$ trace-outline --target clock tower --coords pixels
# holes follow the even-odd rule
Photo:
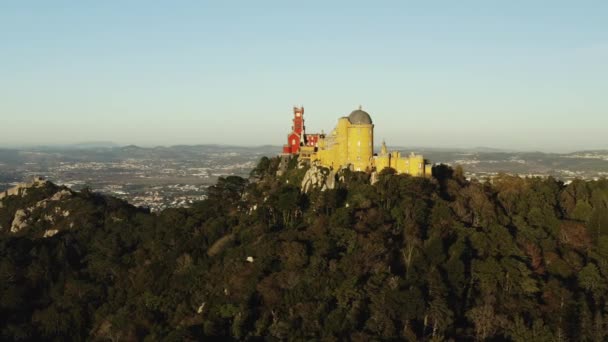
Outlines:
[[[304,144],[305,140],[304,110],[304,106],[296,107],[294,105],[293,110],[294,115],[293,119],[292,132],[288,136],[288,142],[283,148],[283,154],[296,154],[299,152],[300,146]]]

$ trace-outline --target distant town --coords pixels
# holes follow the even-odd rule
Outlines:
[[[171,207],[186,207],[195,201],[204,200],[207,187],[215,183],[220,176],[235,175],[246,177],[261,157],[270,153],[272,149],[211,146],[190,146],[147,148],[132,146],[121,147],[72,149],[68,148],[43,148],[27,150],[0,150],[0,191],[7,189],[20,182],[36,176],[40,176],[57,184],[64,185],[76,191],[88,186],[94,191],[114,196],[123,199],[136,206],[147,207],[152,211],[158,211]]]
[[[96,191],[123,199],[134,205],[148,208],[152,211],[159,211],[171,207],[185,207],[205,198],[207,188],[221,176],[236,175],[246,178],[262,156],[276,156],[282,148],[277,146],[245,147],[208,145],[144,148],[135,146],[113,147],[60,148],[46,147],[23,149],[0,149],[0,192],[20,182],[39,175],[53,182],[77,190],[87,186]],[[451,150],[446,149],[390,147],[394,150],[421,153],[433,164],[462,165],[467,178],[485,181],[501,173],[514,174],[526,177],[553,177],[567,183],[575,179],[595,180],[608,176],[608,151],[587,151],[563,154],[532,152],[511,152],[487,149]]]

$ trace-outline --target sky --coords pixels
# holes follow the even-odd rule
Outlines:
[[[304,105],[308,132],[330,131],[340,118],[360,106],[373,117],[377,145],[383,140],[394,146],[435,147],[485,147],[556,152],[608,148],[608,1],[513,0],[507,1],[337,1],[227,1],[56,1],[0,1],[0,147],[104,141],[145,146],[183,144],[282,145],[290,131],[293,105]]]

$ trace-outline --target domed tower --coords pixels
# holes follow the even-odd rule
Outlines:
[[[374,126],[370,115],[359,107],[359,109],[352,111],[348,117],[349,124],[347,137],[347,150],[348,162],[353,165],[354,171],[367,171],[371,170],[373,154],[373,130]]]

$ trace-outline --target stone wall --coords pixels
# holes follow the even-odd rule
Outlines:
[[[36,177],[30,182],[17,184],[16,186],[3,192],[0,192],[0,201],[5,197],[16,195],[20,196],[26,194],[28,188],[37,187],[43,186],[47,181],[40,177]]]

